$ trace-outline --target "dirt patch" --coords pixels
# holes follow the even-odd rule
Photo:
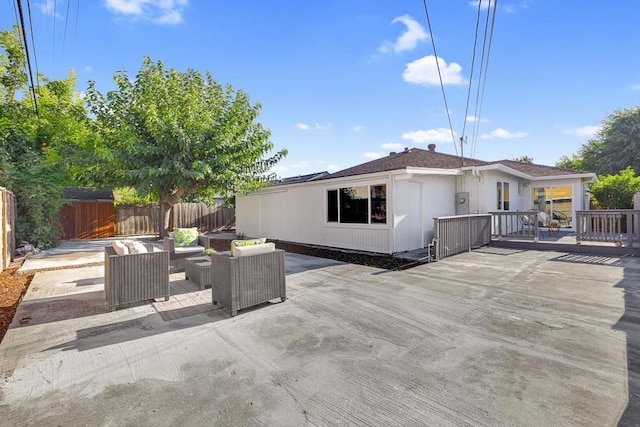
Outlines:
[[[21,275],[15,274],[22,263],[14,263],[7,269],[0,273],[0,340],[1,342],[8,328],[12,321],[18,306],[21,301],[33,278],[34,274],[27,274]]]

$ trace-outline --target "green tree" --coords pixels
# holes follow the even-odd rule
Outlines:
[[[66,80],[50,80],[40,75],[41,83],[37,89],[38,101],[38,114],[36,114],[31,96],[26,96],[27,84],[25,70],[25,59],[20,48],[20,31],[16,28],[12,31],[0,31],[0,139],[0,184],[9,188],[16,194],[18,201],[18,216],[16,222],[16,240],[26,240],[41,248],[54,247],[62,236],[60,221],[60,209],[63,203],[62,190],[65,185],[73,185],[74,166],[65,154],[71,146],[76,150],[95,140],[83,102],[75,88],[76,80],[73,72]],[[17,98],[22,92],[24,99]]]
[[[524,156],[517,157],[512,160],[523,163],[533,164],[533,158],[529,156],[526,155],[522,155]]]
[[[132,81],[124,70],[113,77],[118,88],[104,96],[98,91],[94,82],[90,82],[86,98],[104,142],[85,161],[84,178],[111,187],[134,187],[142,195],[151,194],[158,198],[163,218],[162,237],[168,228],[170,208],[185,196],[194,195],[211,198],[216,195],[229,197],[256,189],[275,176],[268,171],[287,154],[286,149],[267,157],[273,147],[269,131],[256,121],[261,107],[259,103],[251,104],[248,94],[241,90],[235,91],[230,85],[222,86],[207,71],[204,75],[192,69],[182,72],[165,68],[162,62],[144,58],[141,69]]]
[[[606,209],[629,209],[633,208],[633,195],[640,190],[640,176],[636,177],[635,172],[629,167],[615,175],[607,175],[599,178],[591,187],[591,194],[601,208]]]
[[[600,175],[613,175],[630,166],[636,174],[640,174],[640,106],[630,108],[616,111],[608,116],[603,122],[600,130],[597,135],[582,146],[578,153],[570,158],[566,157],[561,158],[559,164],[577,169],[594,172]]]

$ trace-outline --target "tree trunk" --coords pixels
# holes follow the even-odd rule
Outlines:
[[[170,223],[170,216],[172,204],[164,201],[159,201],[160,209],[160,221],[161,219],[160,226],[160,239],[164,238],[168,234],[170,226],[169,221]]]

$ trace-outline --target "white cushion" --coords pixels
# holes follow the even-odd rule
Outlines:
[[[130,254],[149,253],[148,252],[145,246],[140,242],[136,241],[132,241],[129,243],[125,244],[129,251],[129,255]]]
[[[240,247],[235,247],[233,251],[234,256],[237,257],[256,255],[267,253],[275,251],[275,244],[271,242],[267,243],[255,245]]]
[[[115,251],[117,255],[124,255],[129,254],[129,250],[128,248],[122,241],[118,240],[114,240],[112,243],[112,247],[114,251]]]
[[[183,253],[200,253],[206,249],[202,246],[197,246],[176,247],[174,252],[178,254]]]

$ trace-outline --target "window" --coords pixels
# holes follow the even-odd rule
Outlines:
[[[559,225],[559,227],[563,227],[570,228],[572,224],[573,207],[572,200],[572,186],[563,186],[561,187],[541,187],[533,189],[533,206],[535,211],[542,212],[546,212],[551,220],[555,220]]]
[[[509,210],[509,182],[497,182],[497,210]]]
[[[327,222],[335,222],[349,224],[386,224],[387,220],[386,215],[386,184],[380,185],[348,187],[336,189],[327,190]]]
[[[338,222],[338,190],[329,190],[327,193],[327,222]]]
[[[376,186],[371,186],[371,223],[386,223],[386,185],[378,185]]]

